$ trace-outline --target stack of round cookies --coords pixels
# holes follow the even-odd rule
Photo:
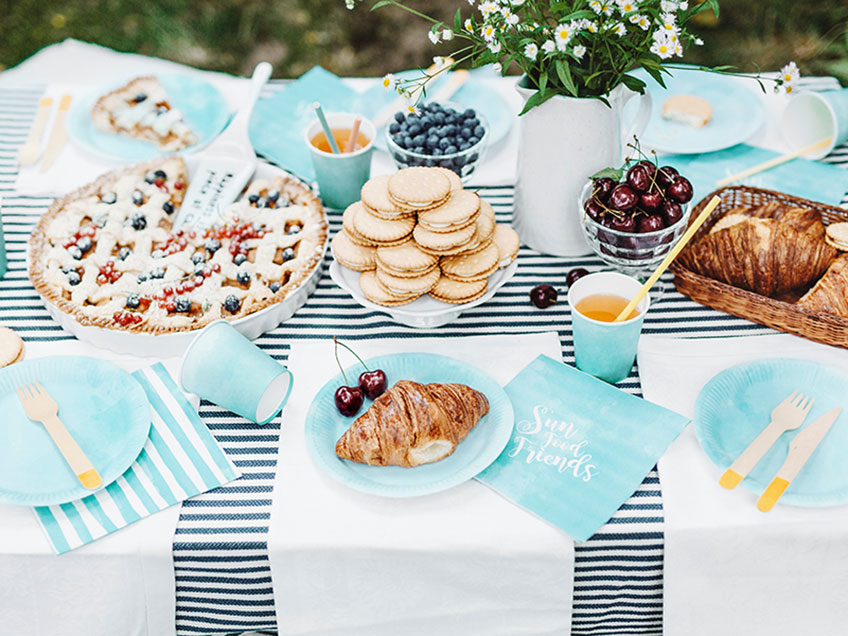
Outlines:
[[[483,295],[488,288],[488,277],[496,270],[507,266],[516,258],[519,248],[518,234],[508,226],[496,224],[493,209],[475,193],[464,190],[456,174],[444,168],[410,167],[393,174],[370,179],[362,188],[360,201],[348,206],[343,215],[343,230],[332,239],[333,256],[341,266],[361,272],[360,285],[363,294],[372,302],[386,306],[404,305],[425,294],[441,301],[458,304],[471,301]]]

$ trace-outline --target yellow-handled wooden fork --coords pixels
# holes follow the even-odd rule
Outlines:
[[[58,406],[48,393],[37,382],[17,388],[18,396],[28,418],[43,424],[70,467],[83,486],[88,489],[96,489],[102,485],[102,478],[58,417]]]

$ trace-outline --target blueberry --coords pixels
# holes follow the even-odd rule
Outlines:
[[[270,190],[266,195],[266,200],[275,202],[279,199],[280,195],[280,194],[278,190]]]
[[[401,129],[399,124],[395,122],[393,122],[389,127],[389,132],[390,134],[394,134],[399,133]]]
[[[152,170],[145,173],[144,180],[146,183],[151,184],[155,181],[155,174]]]
[[[241,284],[245,284],[245,285],[250,283],[250,274],[246,271],[239,271],[237,274],[237,281]]]
[[[167,179],[167,174],[164,170],[158,169],[154,172],[155,177],[158,178],[163,179]]]
[[[463,119],[471,119],[475,117],[476,113],[474,109],[469,108],[465,110],[462,114]]]
[[[434,167],[438,164],[437,163],[435,160],[431,159],[427,159],[425,162],[425,166],[428,167]]]
[[[231,294],[225,298],[224,303],[224,308],[231,313],[235,313],[239,310],[240,306],[240,301],[235,295]]]
[[[282,257],[284,262],[292,259],[295,257],[295,253],[293,249],[290,247],[289,248],[285,248],[282,253]]]
[[[68,283],[72,286],[78,285],[81,281],[81,276],[75,270],[71,270],[71,271],[67,273],[67,277]]]
[[[118,254],[119,259],[122,261],[126,260],[131,254],[131,251],[129,247],[124,246],[119,249]]]
[[[61,271],[63,274],[67,274],[72,271],[75,271],[75,267],[71,266],[63,266],[62,268],[61,266]]]
[[[467,158],[467,163],[472,163],[478,161],[479,157],[478,153],[474,153]]]
[[[442,112],[438,112],[434,115],[433,119],[435,123],[439,125],[443,125],[445,122],[446,118],[444,113]]]
[[[206,268],[206,263],[204,262],[199,262],[194,264],[194,269],[193,271],[195,275],[202,275],[203,272]]]
[[[426,142],[426,135],[422,134],[420,134],[416,136],[412,139],[414,146],[417,147],[424,146]]]
[[[411,151],[417,154],[425,154],[426,150],[424,146],[417,146]]]
[[[235,255],[233,259],[233,263],[237,266],[238,266],[245,262],[247,259],[246,255],[240,252]]]
[[[293,235],[291,234],[296,234],[302,231],[302,226],[298,224],[293,224],[295,225],[291,225],[286,231],[286,234]]]
[[[176,311],[179,312],[186,313],[191,311],[191,300],[188,298],[178,298],[176,301]]]
[[[445,137],[443,137],[439,140],[438,147],[438,148],[444,151],[450,144],[449,140]]]
[[[147,95],[144,93],[139,93],[134,96],[134,97],[132,101],[135,103],[139,103],[143,102],[147,99]]]
[[[453,166],[453,160],[451,159],[444,159],[437,162],[437,164],[441,167],[451,169]]]
[[[139,206],[144,203],[144,193],[139,190],[134,190],[132,194],[132,201],[135,205]]]
[[[156,249],[151,252],[151,257],[155,259],[157,259],[165,257],[165,253],[164,251],[160,249]]]
[[[453,159],[453,163],[456,168],[461,168],[464,164],[465,166],[465,158],[461,156],[458,156]]]
[[[276,293],[281,287],[280,283],[275,281],[276,282],[272,282],[269,286],[269,288],[272,293]]]
[[[92,220],[92,224],[96,227],[100,227],[100,228],[104,227],[108,219],[107,215],[101,214],[96,217]]]
[[[471,145],[467,142],[463,142],[458,145],[460,151],[464,151],[471,147]]]
[[[466,140],[473,136],[473,130],[467,127],[463,127],[460,131],[459,135],[461,138]]]
[[[142,283],[148,280],[148,275],[145,273],[141,273],[137,275],[137,279],[138,283]]]
[[[439,140],[438,136],[434,135],[430,135],[426,140],[425,147],[432,150],[433,148],[437,147]]]
[[[405,148],[404,143],[404,138],[402,134],[399,134],[392,137],[393,142],[401,148]]]
[[[422,128],[427,128],[431,126],[433,122],[432,116],[428,114],[425,115],[420,118],[420,124]]]
[[[205,255],[201,252],[196,252],[191,256],[191,260],[194,265],[205,263],[206,259]]]
[[[84,236],[76,241],[76,246],[80,249],[82,253],[88,252],[92,247],[92,242],[91,238],[87,236]]]
[[[217,250],[221,248],[221,244],[219,240],[215,238],[208,238],[204,243],[204,247],[210,254],[214,254]]]
[[[256,202],[256,207],[259,208],[263,208],[267,207],[267,199],[264,197],[260,197]]]
[[[414,146],[412,138],[410,135],[404,135],[403,142],[404,140],[403,147],[406,148],[410,148]]]
[[[445,132],[447,136],[454,136],[457,134],[458,130],[457,126],[454,124],[450,124],[446,126],[446,128]]]
[[[76,260],[81,260],[83,255],[82,251],[75,245],[68,247],[67,249],[68,253]]]
[[[485,133],[485,128],[481,125],[479,125],[474,128],[474,136],[481,138],[483,137]]]
[[[169,108],[163,105],[161,105],[157,107],[156,112],[157,116],[162,115],[168,112]]]
[[[413,137],[421,133],[421,126],[417,123],[413,123],[415,124],[410,125],[408,129],[407,130],[408,134]]]
[[[131,224],[134,229],[138,231],[145,229],[147,225],[146,217],[142,213],[138,212],[131,217]]]
[[[171,201],[167,201],[163,203],[162,208],[165,213],[169,215],[173,214],[173,213],[175,209],[173,204]]]
[[[431,154],[434,156],[440,156],[444,154],[444,151],[440,148],[438,147],[433,149]]]
[[[149,275],[151,279],[163,279],[165,275],[165,270],[161,267],[157,267],[150,271]]]
[[[115,192],[104,193],[101,197],[101,202],[108,204],[113,204],[117,201],[117,196]]]
[[[126,307],[133,309],[138,308],[140,304],[140,296],[136,293],[132,293],[127,296],[126,303]]]
[[[248,198],[249,203],[254,204],[259,200],[260,196],[260,195],[255,193],[249,195]]]
[[[396,122],[401,123],[405,120],[405,116],[404,113],[399,111],[395,113],[394,118]]]
[[[456,154],[459,151],[456,145],[449,145],[445,150],[445,154],[448,155]]]
[[[468,139],[468,143],[472,146],[480,142],[479,138],[472,136],[472,137]]]

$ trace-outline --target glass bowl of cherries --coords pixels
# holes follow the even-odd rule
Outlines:
[[[622,273],[641,279],[652,272],[682,235],[687,227],[693,190],[692,183],[671,166],[659,166],[652,161],[642,160],[619,169],[603,170],[592,177],[580,193],[579,204],[584,213],[581,224],[586,238],[593,251],[606,263]]]

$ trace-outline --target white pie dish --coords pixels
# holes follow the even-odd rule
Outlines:
[[[367,308],[389,314],[397,322],[410,327],[423,329],[439,327],[455,320],[466,310],[484,303],[493,297],[498,289],[514,276],[518,266],[517,261],[513,261],[510,265],[491,274],[488,281],[488,287],[484,295],[477,299],[463,304],[454,304],[446,303],[425,295],[406,305],[389,307],[376,304],[368,300],[361,291],[359,284],[360,272],[348,269],[333,261],[329,267],[330,276],[336,284],[350,294],[358,303]]]
[[[64,329],[82,341],[119,353],[124,353],[144,357],[174,357],[182,354],[201,329],[161,334],[140,333],[80,324],[74,316],[61,310],[48,300],[42,297],[48,312]],[[283,321],[291,317],[307,300],[317,287],[323,268],[323,258],[328,242],[326,238],[321,250],[322,257],[304,281],[277,303],[231,322],[236,329],[251,340],[275,328]],[[267,163],[258,162],[254,179],[268,179],[282,175],[293,177],[288,173]],[[202,155],[184,156],[190,182],[203,158]]]

